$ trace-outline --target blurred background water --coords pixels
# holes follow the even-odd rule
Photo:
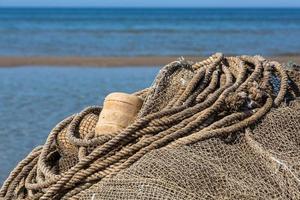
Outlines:
[[[50,131],[59,121],[72,114],[81,110],[87,106],[94,105],[102,105],[105,96],[110,93],[116,91],[121,91],[131,93],[150,86],[159,68],[140,67],[136,68],[125,67],[121,68],[76,68],[68,67],[66,68],[28,67],[26,68],[0,68],[0,153],[0,185],[8,175],[9,171],[24,157],[31,151],[34,146],[42,145]]]
[[[0,8],[0,51],[0,55],[31,56],[64,56],[69,55],[76,56],[115,56],[168,55],[206,55],[219,51],[229,54],[261,54],[265,55],[296,54],[300,53],[300,43],[298,38],[300,34],[300,9],[100,9],[79,8],[75,9],[59,8]]]

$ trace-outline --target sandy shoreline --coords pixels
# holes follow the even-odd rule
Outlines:
[[[146,57],[0,57],[0,67],[9,67],[32,66],[79,66],[86,67],[84,66],[105,67],[111,67],[134,66],[161,66],[166,64],[179,58],[175,56],[164,56],[166,57],[158,56],[148,56]],[[293,55],[289,56],[278,56],[266,57],[269,59],[278,61],[282,63],[292,61],[296,63],[300,64],[300,55]],[[186,59],[195,61],[199,61],[205,59],[206,57],[185,56]]]

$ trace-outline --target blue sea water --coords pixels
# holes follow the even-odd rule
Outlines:
[[[93,56],[114,56],[181,55],[206,55],[219,51],[229,54],[261,54],[265,55],[296,54],[300,53],[300,9],[106,9],[102,8],[97,9],[41,8],[0,8],[0,56]]]
[[[105,96],[111,92],[120,91],[131,93],[150,86],[159,68],[140,67],[136,68],[125,67],[123,68],[84,68],[68,67],[64,68],[46,67],[27,67],[25,68],[0,68],[0,170],[0,186],[9,173],[18,162],[22,159],[36,146],[44,143],[51,129],[60,121],[66,117],[83,109],[87,106],[96,105],[101,105]]]

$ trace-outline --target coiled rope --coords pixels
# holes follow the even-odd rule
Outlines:
[[[113,136],[94,137],[93,132],[82,139],[76,134],[76,130],[83,118],[90,113],[99,115],[102,107],[89,107],[78,114],[65,119],[52,130],[43,146],[35,149],[11,172],[1,189],[0,196],[6,199],[25,198],[46,200],[51,199],[79,199],[80,192],[90,188],[93,184],[110,177],[127,168],[150,151],[160,148],[176,148],[183,145],[188,145],[214,137],[226,138],[231,134],[241,131],[256,123],[273,107],[278,107],[283,102],[288,89],[288,76],[284,68],[278,62],[271,62],[259,56],[224,57],[222,54],[218,53],[205,60],[193,64],[190,69],[194,71],[194,76],[186,86],[181,88],[167,106],[162,110],[140,116],[136,121],[124,130]],[[55,143],[58,133],[67,127],[67,141],[79,148],[78,162],[70,169],[60,174],[54,162],[59,156]],[[279,92],[274,86],[271,79],[275,77],[280,81]],[[145,96],[151,88],[134,93],[139,96]],[[87,148],[96,147],[90,152]],[[150,105],[154,102],[146,102]],[[172,64],[181,62],[177,61]]]

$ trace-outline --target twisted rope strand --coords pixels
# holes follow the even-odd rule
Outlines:
[[[89,107],[78,114],[71,116],[60,123],[51,131],[43,147],[36,148],[12,171],[0,190],[0,196],[6,199],[19,198],[26,198],[46,200],[53,199],[80,199],[81,194],[100,181],[114,176],[123,170],[129,167],[145,155],[153,150],[161,148],[177,148],[184,145],[188,145],[215,137],[227,137],[232,133],[236,133],[245,129],[258,122],[273,107],[278,107],[285,100],[285,96],[288,91],[288,76],[285,69],[278,62],[271,62],[259,56],[224,57],[221,53],[217,53],[203,61],[192,64],[182,64],[194,74],[186,86],[182,85],[164,108],[159,109],[153,107],[155,99],[159,97],[159,90],[164,89],[164,81],[169,80],[165,77],[180,69],[181,61],[172,62],[161,71],[156,84],[134,94],[142,97],[145,102],[144,107],[149,109],[142,112],[133,124],[116,134],[98,137],[92,132],[82,137],[78,133],[80,124],[85,117],[92,113],[96,115],[100,114],[102,108],[97,106]],[[57,145],[58,135],[62,130],[66,130],[66,140],[76,149],[77,163],[63,173],[59,173],[59,169],[56,165],[58,159],[64,159],[57,153]],[[280,82],[279,92],[275,91],[271,80],[275,76]]]

